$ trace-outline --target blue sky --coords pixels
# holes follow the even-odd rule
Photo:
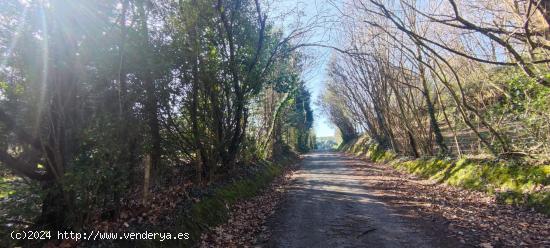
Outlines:
[[[307,62],[308,66],[302,76],[302,77],[312,94],[312,106],[314,113],[314,129],[317,137],[333,136],[336,130],[327,117],[321,110],[317,103],[319,97],[322,93],[327,79],[327,72],[326,70],[332,50],[328,48],[316,47],[311,47],[306,50],[307,55],[311,56],[310,61]],[[280,13],[286,13],[293,10],[298,10],[302,12],[302,19],[307,20],[319,13],[323,13],[323,15],[329,15],[335,11],[326,0],[275,0],[270,3],[272,9],[270,15],[276,16]],[[315,43],[321,41],[326,44],[331,42],[329,37],[332,36],[325,28],[317,28],[308,38],[308,43]],[[288,26],[295,22],[297,18],[289,18],[281,22],[283,30],[288,31],[292,29]]]
[[[322,92],[324,88],[327,77],[326,68],[331,51],[327,48],[316,48],[316,50],[320,50],[321,54],[316,60],[311,71],[309,71],[304,75],[304,79],[306,83],[312,94],[313,104],[313,109],[315,114],[314,123],[314,128],[315,132],[318,137],[332,136],[335,134],[335,130],[333,126],[325,114],[321,111],[319,106],[317,104],[317,100]]]

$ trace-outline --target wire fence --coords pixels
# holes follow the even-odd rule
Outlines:
[[[550,136],[549,129],[546,127],[539,128],[539,132],[534,132],[532,128],[527,127],[523,122],[516,121],[499,124],[496,128],[512,147],[515,150],[521,149],[522,152],[537,154],[550,154],[550,147],[548,143],[548,139]],[[462,129],[453,131],[449,128],[445,128],[442,133],[445,145],[449,148],[450,153],[455,156],[466,154],[477,154],[488,153],[487,149],[483,144],[480,138],[470,129]],[[480,128],[478,132],[493,145],[498,145],[496,138],[492,136],[488,130]],[[434,147],[436,147],[434,141]]]

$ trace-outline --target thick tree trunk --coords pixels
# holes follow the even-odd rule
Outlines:
[[[158,108],[157,99],[155,95],[155,90],[154,84],[151,79],[147,84],[149,84],[148,91],[147,103],[148,107],[148,123],[151,140],[151,149],[150,153],[152,166],[156,171],[159,167],[161,156],[161,142],[160,129],[158,119]]]
[[[197,30],[196,23],[192,28],[191,26],[189,34],[190,46],[193,58],[191,85],[191,96],[190,109],[189,109],[192,133],[192,141],[196,155],[195,161],[194,161],[196,168],[196,173],[199,185],[206,186],[208,183],[208,175],[210,163],[209,157],[203,143],[204,137],[200,127],[199,112],[199,103],[201,90],[205,90],[204,86],[201,89],[201,83],[199,67],[200,54],[200,39]],[[197,3],[193,1],[195,5]]]
[[[411,148],[412,151],[415,158],[418,158],[419,156],[418,150],[417,147],[416,142],[412,133],[413,132],[407,131],[407,133],[409,141]]]
[[[158,118],[158,102],[156,94],[156,88],[152,73],[150,58],[151,54],[150,50],[147,14],[145,8],[145,2],[142,0],[137,2],[138,11],[140,16],[140,29],[143,49],[142,58],[144,63],[141,78],[145,87],[145,109],[149,133],[150,143],[151,147],[148,154],[151,156],[151,163],[154,171],[157,170],[160,162],[161,154],[161,140],[159,123]]]
[[[41,214],[35,222],[35,230],[44,230],[57,231],[66,230],[67,226],[66,225],[67,218],[69,213],[68,204],[66,203],[62,186],[58,183],[54,181],[50,181],[44,183],[42,187],[47,192],[43,199],[42,204],[42,210]]]

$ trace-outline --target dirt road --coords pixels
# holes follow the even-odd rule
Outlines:
[[[313,153],[306,156],[302,163],[301,168],[293,176],[293,182],[284,201],[279,207],[277,212],[268,221],[267,227],[271,232],[271,238],[262,246],[271,247],[459,247],[463,245],[455,239],[448,238],[442,228],[435,223],[431,224],[412,216],[401,214],[399,210],[391,207],[384,202],[381,196],[385,193],[370,187],[381,180],[392,180],[364,161],[348,157],[338,153]]]

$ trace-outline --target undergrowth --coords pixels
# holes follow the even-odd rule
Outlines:
[[[453,159],[449,158],[425,158],[413,159],[399,158],[392,152],[381,149],[377,144],[371,143],[364,136],[353,142],[342,146],[341,150],[359,156],[365,156],[370,160],[374,162],[387,163],[399,170],[414,174],[421,177],[445,184],[466,189],[480,191],[494,195],[499,202],[532,208],[550,216],[550,165],[540,165],[536,166],[528,165],[515,161],[495,161],[466,158]]]
[[[181,221],[179,224],[179,229],[190,233],[190,241],[195,242],[200,238],[200,234],[209,227],[213,227],[223,223],[228,219],[229,215],[230,206],[240,200],[253,197],[270,184],[275,177],[281,175],[282,171],[282,167],[276,164],[265,162],[264,168],[253,178],[237,180],[229,185],[216,189],[212,195],[206,197],[199,202],[193,205],[189,211],[181,216]]]
[[[158,229],[162,231],[174,233],[189,233],[189,240],[168,240],[163,242],[153,241],[143,245],[146,247],[192,247],[197,245],[200,240],[201,234],[227,221],[229,217],[231,206],[239,201],[245,200],[253,197],[257,195],[264,189],[269,186],[274,179],[282,174],[285,166],[295,162],[295,159],[287,158],[280,158],[276,162],[262,161],[257,163],[254,174],[244,177],[238,178],[228,183],[215,187],[202,197],[195,202],[189,202],[186,206],[179,209],[177,215],[175,222],[176,227],[166,227],[167,230]]]

